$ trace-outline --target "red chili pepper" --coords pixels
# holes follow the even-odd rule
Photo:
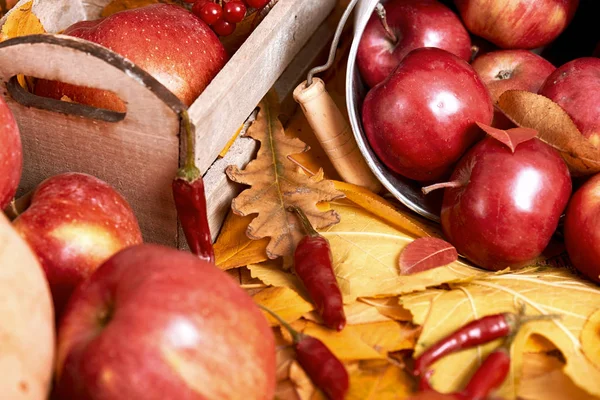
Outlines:
[[[317,232],[310,223],[304,212],[299,207],[289,207],[297,213],[307,234],[297,245],[294,256],[294,269],[296,274],[303,283],[316,306],[318,312],[321,316],[325,325],[330,328],[341,332],[347,322],[343,306],[343,298],[334,273],[332,256],[328,240]]]
[[[509,350],[512,340],[509,340],[502,346],[490,353],[471,378],[463,391],[456,393],[450,393],[446,395],[458,400],[483,400],[487,399],[491,392],[499,387],[507,377],[510,370],[510,355]],[[419,391],[424,392],[433,392],[438,393],[430,384],[430,380],[433,370],[427,370],[421,377],[419,384]]]
[[[484,400],[491,392],[499,387],[505,380],[510,370],[510,356],[509,349],[510,345],[500,347],[488,355],[488,356],[471,378],[465,389],[461,393],[466,400]]]
[[[423,353],[415,360],[414,375],[418,376],[424,373],[434,362],[447,355],[466,348],[477,346],[508,335],[513,332],[517,326],[517,315],[512,313],[503,313],[501,314],[489,315],[471,322],[460,328],[433,345]]]
[[[314,384],[328,396],[331,400],[343,400],[349,388],[349,377],[346,369],[342,362],[317,338],[303,334],[295,330],[285,321],[275,313],[266,307],[259,304],[259,307],[266,311],[279,321],[282,326],[287,329],[292,336],[296,353],[296,358],[299,364],[309,377]]]
[[[193,131],[187,111],[182,111],[181,114],[182,123],[187,136],[187,152],[185,165],[178,170],[177,174],[172,183],[172,190],[179,220],[191,251],[200,258],[212,263],[214,263],[214,252],[207,215],[206,201],[203,180],[200,171],[195,165],[193,147]]]

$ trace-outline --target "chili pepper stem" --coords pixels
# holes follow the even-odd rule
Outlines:
[[[186,136],[186,157],[184,166],[177,171],[177,177],[185,180],[191,182],[201,177],[201,173],[195,164],[195,159],[193,143],[194,143],[194,130],[189,117],[187,110],[182,110],[180,113],[180,117],[183,130]]]
[[[378,3],[376,7],[376,12],[385,31],[388,37],[393,44],[397,44],[398,40],[398,38],[389,25],[387,21],[387,17],[385,8],[382,3]]]
[[[316,237],[321,236],[315,229],[312,225],[308,219],[306,215],[302,210],[302,209],[296,206],[291,206],[287,208],[289,209],[288,210],[295,212],[298,216],[304,228],[308,235],[312,237]]]
[[[257,303],[258,307],[267,312],[274,318],[289,332],[292,337],[293,341],[297,344],[301,341],[304,335],[296,330],[288,323],[284,320],[276,313],[265,306]]]

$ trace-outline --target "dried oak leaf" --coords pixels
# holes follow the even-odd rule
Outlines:
[[[271,238],[266,250],[268,257],[273,259],[282,256],[292,256],[295,247],[304,233],[294,214],[286,210],[293,205],[302,209],[314,227],[318,229],[326,228],[339,222],[340,217],[334,210],[320,211],[316,203],[330,201],[343,197],[343,193],[336,190],[332,182],[327,180],[317,181],[296,171],[295,165],[288,159],[289,155],[308,151],[308,146],[298,139],[293,139],[286,136],[282,125],[278,118],[278,100],[274,94],[268,94],[259,105],[260,110],[255,121],[247,131],[245,135],[259,141],[261,145],[256,159],[252,161],[242,171],[235,166],[229,166],[225,172],[232,181],[252,186],[245,190],[232,201],[232,210],[239,215],[259,214],[248,226],[246,233],[249,238],[257,240],[266,237]]]
[[[559,314],[561,319],[530,322],[522,326],[515,338],[511,350],[511,369],[508,377],[495,395],[508,400],[517,398],[525,356],[530,338],[534,335],[542,336],[554,345],[566,360],[562,372],[571,379],[574,384],[591,395],[600,397],[600,370],[593,361],[598,348],[597,342],[580,340],[581,331],[585,329],[586,321],[600,308],[600,289],[593,284],[580,279],[566,269],[530,267],[510,274],[498,275],[491,274],[463,283],[450,283],[451,290],[430,290],[401,297],[402,304],[414,315],[414,323],[422,326],[422,332],[415,349],[416,357],[432,344],[468,322],[486,315],[507,312],[516,312],[519,302],[525,303],[527,314]],[[433,386],[441,392],[452,392],[460,390],[481,362],[500,342],[495,341],[484,346],[459,352],[443,358],[434,365]]]
[[[516,90],[510,90],[505,92],[500,96],[497,106],[506,116],[518,126],[530,128],[537,130],[539,139],[557,150],[566,162],[573,176],[585,176],[600,172],[600,150],[584,137],[568,115],[560,106],[544,96],[529,92]]]

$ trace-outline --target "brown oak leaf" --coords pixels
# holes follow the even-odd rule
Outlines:
[[[278,98],[272,93],[268,93],[259,105],[260,109],[256,120],[245,134],[261,143],[256,159],[252,161],[242,171],[235,166],[229,166],[225,172],[232,181],[251,186],[232,201],[232,209],[234,213],[244,216],[252,214],[259,214],[248,226],[246,233],[249,238],[257,240],[266,237],[271,238],[266,250],[268,257],[273,259],[282,256],[291,256],[304,231],[293,213],[286,210],[291,206],[300,207],[306,214],[314,228],[322,229],[339,222],[340,217],[334,210],[322,211],[317,207],[317,203],[330,201],[343,197],[343,193],[335,189],[333,181],[313,179],[296,170],[295,166],[287,156],[307,151],[309,147],[299,139],[286,137],[282,123],[278,120]]]

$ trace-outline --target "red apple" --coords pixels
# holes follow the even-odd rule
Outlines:
[[[600,58],[586,57],[568,62],[557,69],[548,77],[538,93],[545,96],[558,104],[568,113],[583,135],[595,145],[600,148]]]
[[[29,244],[38,257],[46,274],[52,292],[57,319],[61,315],[63,308],[75,287],[90,275],[103,262],[121,249],[142,242],[141,232],[136,219],[130,207],[124,198],[106,183],[92,176],[78,173],[67,173],[50,178],[41,183],[32,194],[30,206],[14,220],[14,227]]]
[[[466,149],[482,136],[475,122],[489,124],[493,116],[493,106],[487,89],[476,73],[468,63],[447,51],[435,48],[422,48],[414,50],[405,57],[394,72],[384,81],[369,91],[364,101],[362,112],[362,119],[366,135],[373,150],[388,168],[408,178],[423,181],[436,180],[447,174]]]
[[[600,174],[597,174],[589,180],[581,187],[573,195],[567,209],[564,227],[564,233],[566,248],[573,265],[583,274],[597,283],[600,283]]]
[[[0,210],[6,208],[13,198],[16,192],[20,180],[22,169],[22,150],[19,129],[12,113],[2,97],[0,95]]]
[[[200,19],[182,7],[164,4],[157,4],[140,8],[122,11],[105,18],[93,21],[83,21],[75,24],[65,30],[64,34],[73,36],[95,42],[112,50],[131,60],[158,80],[189,106],[200,94],[226,63],[227,56],[224,48],[212,30]],[[125,104],[113,93],[101,90],[79,87],[53,81],[41,80],[36,83],[35,94],[60,100],[64,95],[76,102],[122,112],[126,111]]]
[[[385,79],[396,67],[403,58],[412,50],[423,47],[437,47],[448,51],[469,62],[471,54],[471,41],[468,33],[457,16],[447,7],[435,0],[389,0],[385,5],[387,22],[394,35],[396,40],[392,39],[386,32],[377,14],[374,13],[366,26],[358,48],[357,57],[357,64],[362,77],[371,88]]]
[[[522,90],[537,93],[539,89],[546,79],[556,68],[548,61],[536,54],[526,50],[500,50],[487,53],[478,57],[473,61],[472,66],[487,86],[495,103],[503,92],[509,90]]]
[[[138,245],[122,251],[103,264],[72,296],[59,329],[57,365],[57,395],[62,399],[146,400],[161,399],[273,399],[275,385],[275,348],[274,337],[267,321],[253,301],[226,273],[188,253],[155,245]]]
[[[467,28],[472,33],[482,37],[502,48],[509,49],[532,49],[546,45],[553,41],[567,26],[573,17],[580,1],[578,0],[455,0],[456,5]]]
[[[491,270],[499,270],[509,267],[516,268],[524,265],[538,257],[548,244],[554,232],[571,193],[571,180],[567,166],[555,150],[536,139],[531,139],[517,145],[513,154],[507,146],[488,136],[473,148],[460,160],[450,180],[459,183],[458,187],[445,189],[441,215],[441,222],[444,233],[460,253],[479,266]]]

